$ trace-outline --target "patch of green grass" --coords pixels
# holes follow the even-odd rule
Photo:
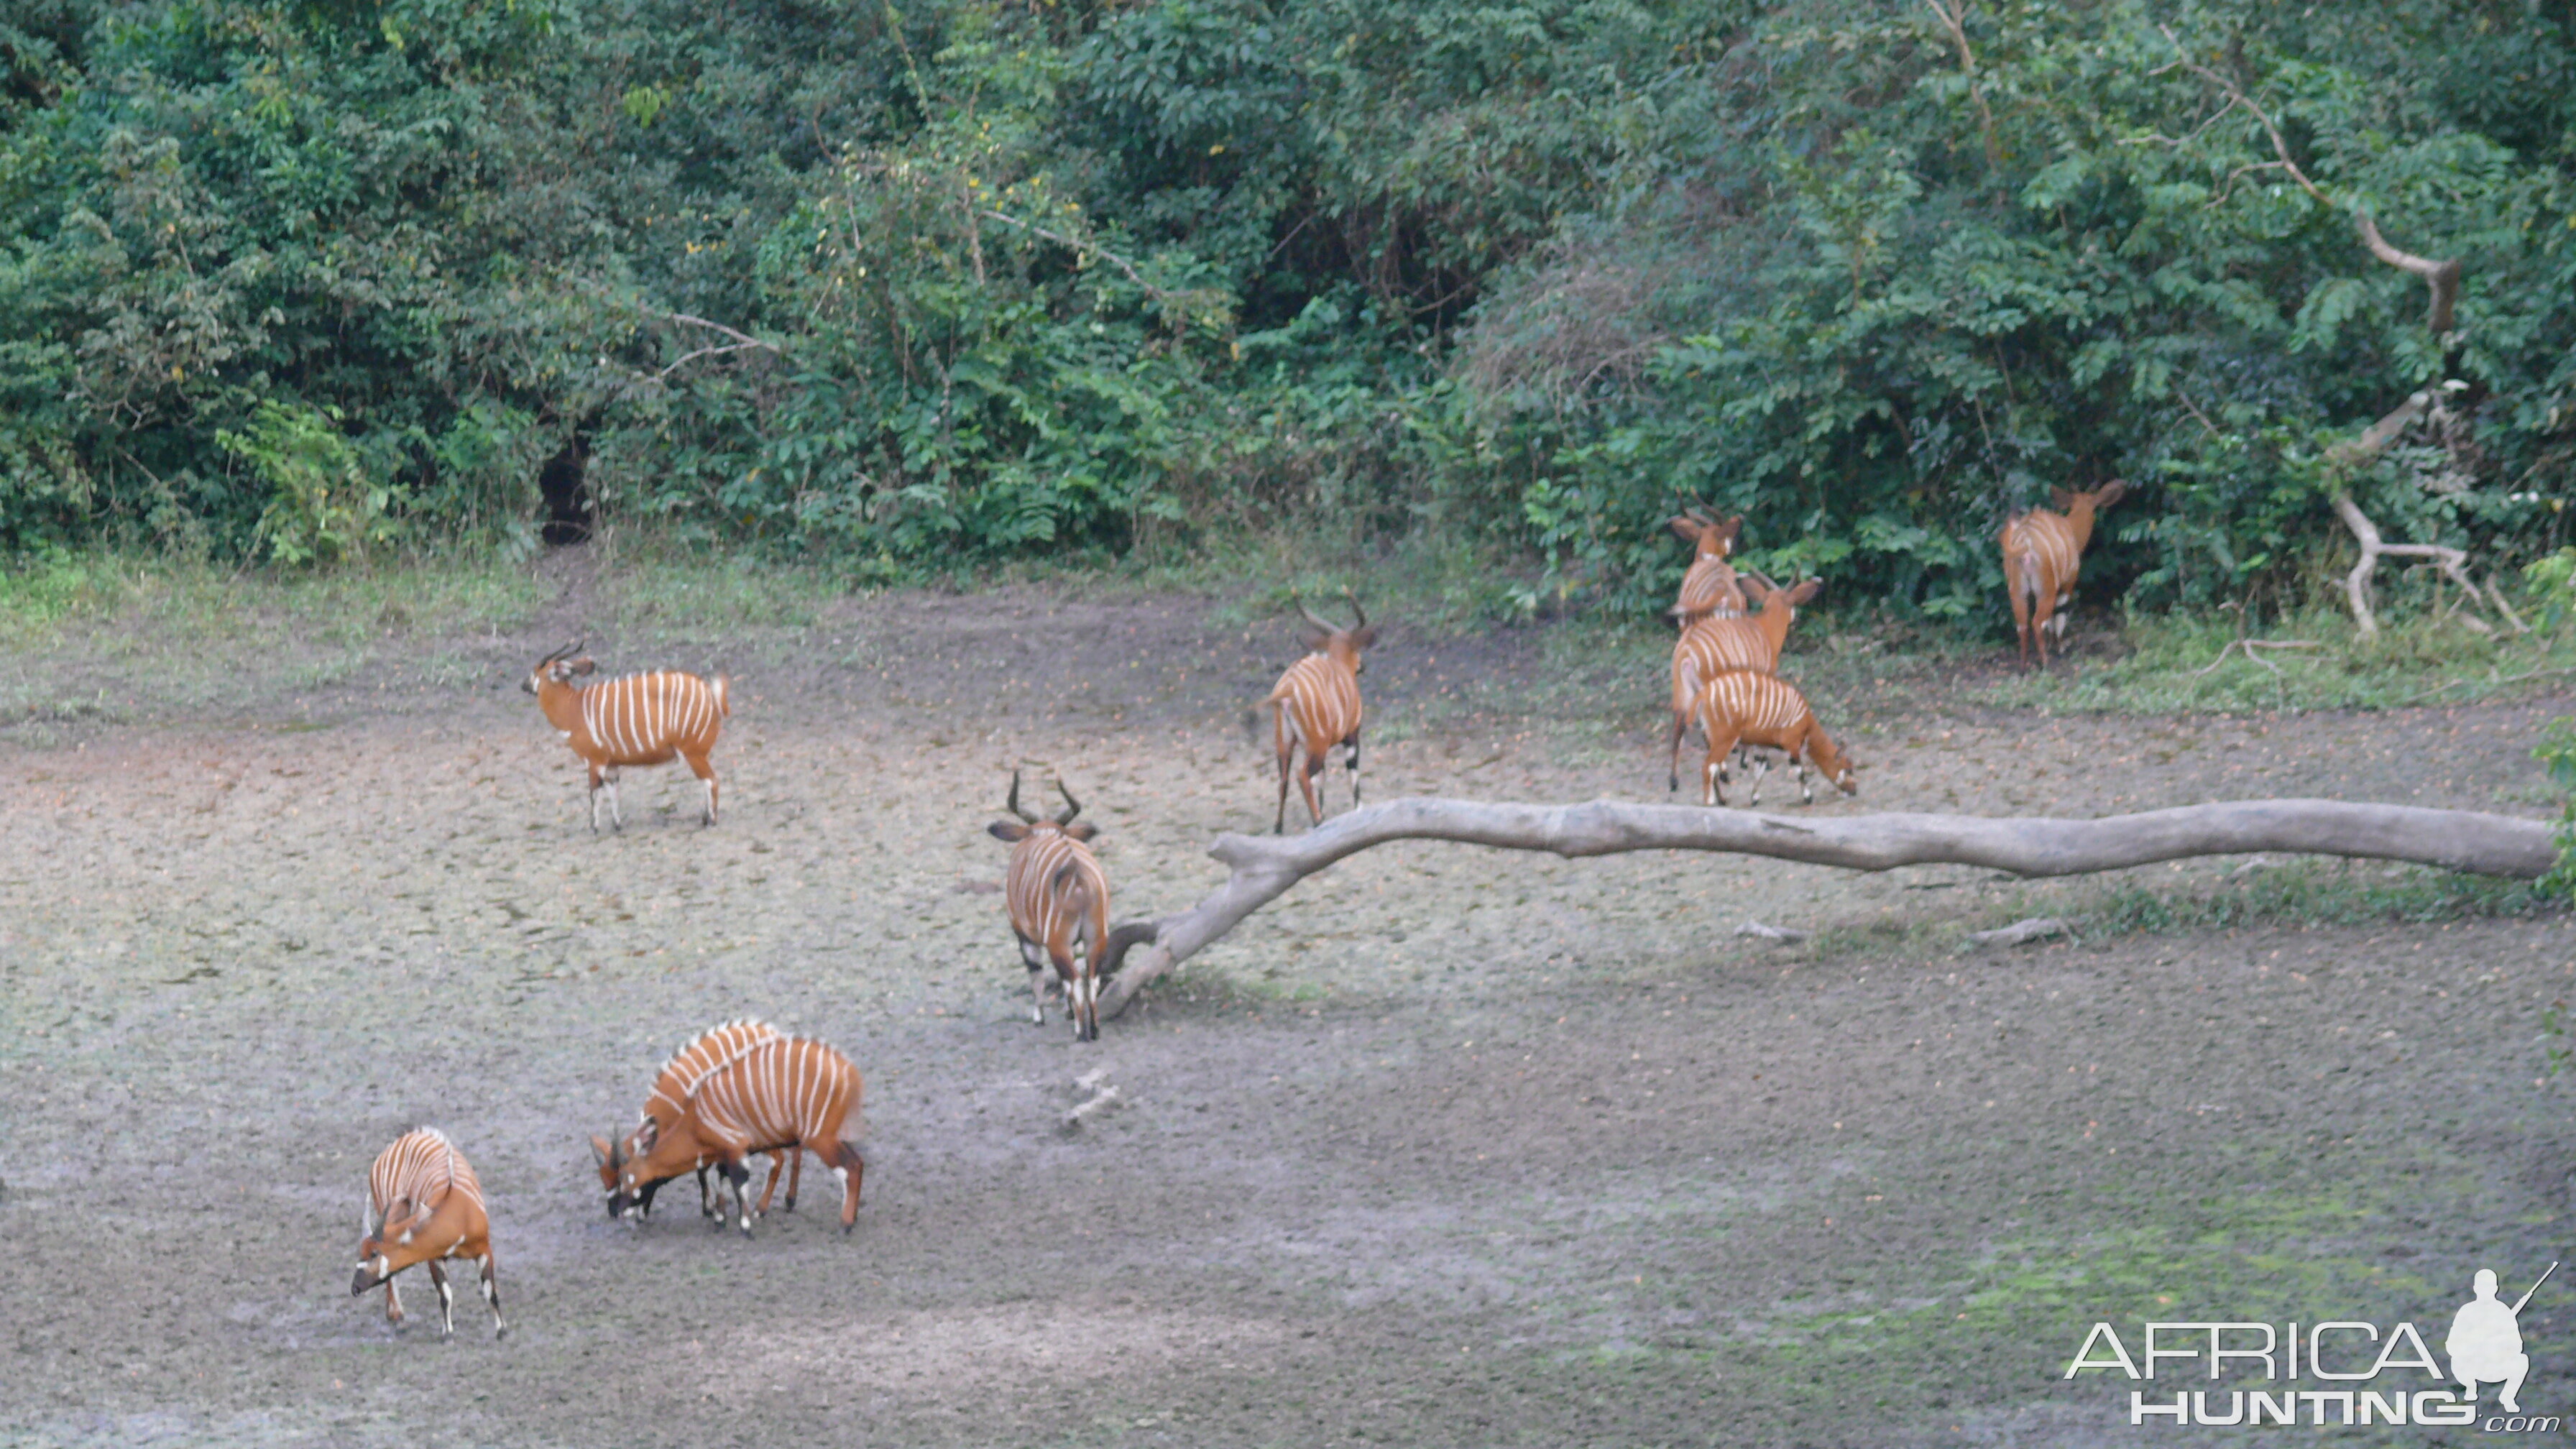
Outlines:
[[[595,605],[623,639],[637,643],[703,643],[761,633],[794,632],[811,628],[831,602],[847,597],[855,586],[849,575],[823,565],[762,558],[743,553],[717,553],[631,532],[594,544],[598,565],[594,588]]]
[[[2220,883],[2216,888],[2160,891],[2136,884],[2108,887],[2082,911],[2089,931],[2106,935],[2187,932],[2262,924],[2337,925],[2440,922],[2529,916],[2564,911],[2567,903],[2531,882],[2472,875],[2426,866],[2296,860]]]
[[[77,614],[97,611],[119,592],[119,560],[106,555],[84,555],[52,550],[22,557],[0,571],[0,624],[14,637],[23,640]]]
[[[2034,914],[2071,918],[2086,938],[2141,934],[2175,934],[2266,925],[2339,926],[2516,918],[2564,912],[2568,904],[2533,882],[2472,875],[2420,865],[2296,858],[2239,876],[2208,877],[2176,888],[2159,888],[2133,882],[2094,884],[2071,893],[2041,887],[2016,893],[1987,912],[1996,926]]]
[[[1865,1403],[1933,1419],[2023,1403],[2124,1404],[2131,1381],[2115,1371],[2063,1377],[2094,1322],[2110,1321],[2136,1356],[2144,1321],[2316,1322],[2334,1317],[2386,1324],[2406,1318],[2431,1335],[2460,1295],[2450,1256],[2491,1247],[2426,1238],[2423,1223],[2490,1223],[2499,1207],[2477,1164],[2428,1142],[2337,1146],[2330,1153],[2348,1173],[2319,1172],[2322,1149],[2247,1141],[2215,1147],[2230,1162],[2224,1181],[2250,1186],[2216,1196],[2195,1187],[2159,1196],[2152,1177],[2134,1177],[2085,1203],[2035,1204],[1982,1246],[1938,1250],[1876,1265],[1867,1304],[1829,1298],[1814,1314],[1776,1313],[1754,1341],[1719,1350],[1727,1378],[1750,1378],[1779,1409],[1832,1420]],[[2390,1261],[2390,1248],[2419,1248],[2432,1256]]]
[[[2163,887],[2131,881],[2022,881],[1980,906],[1947,914],[1930,898],[1900,917],[1825,924],[1803,942],[1772,946],[1779,959],[1818,962],[1855,958],[1929,959],[1968,948],[1967,934],[2035,917],[2068,920],[2082,941],[2093,942],[2129,935],[2169,935],[2265,926],[2353,926],[2525,918],[2564,913],[2570,904],[2535,882],[2472,875],[2419,865],[2300,857],[2259,868],[2241,877],[2204,871],[2184,884]]]
[[[1045,583],[1109,599],[1179,592],[1217,596],[1217,620],[1238,627],[1295,617],[1291,593],[1299,593],[1327,619],[1347,616],[1342,589],[1355,591],[1373,620],[1397,620],[1438,638],[1535,620],[1554,603],[1535,592],[1535,567],[1490,545],[1422,529],[1393,539],[1366,540],[1302,526],[1268,530],[1209,533],[1190,555],[1143,549],[1121,561],[1079,555],[1017,561],[993,571],[995,581]]]
[[[383,633],[479,630],[515,624],[542,601],[546,593],[525,568],[483,558],[433,558],[312,572],[226,568],[198,561],[141,554],[55,552],[23,557],[0,567],[0,619],[42,642],[72,625],[91,625],[106,633],[133,631],[192,641],[256,638],[289,643],[302,639],[345,642]]]
[[[2455,618],[2410,617],[2386,621],[2376,639],[2360,639],[2348,614],[2315,607],[2298,616],[2278,621],[2253,638],[2310,643],[2314,648],[2243,649],[2232,615],[2134,617],[2121,631],[2121,654],[2110,662],[2074,661],[2047,674],[2008,675],[1977,691],[1994,706],[2089,712],[2152,713],[2337,708],[2376,709],[2480,700],[2576,673],[2576,634],[2562,628],[2524,635],[2476,633]]]
[[[0,568],[0,626],[10,629],[15,647],[0,665],[0,712],[32,719],[121,718],[227,700],[240,702],[260,690],[341,679],[388,658],[411,659],[423,638],[476,634],[517,625],[552,593],[528,569],[489,558],[426,558],[314,572],[227,569],[200,561],[137,553],[53,553],[20,557]]]

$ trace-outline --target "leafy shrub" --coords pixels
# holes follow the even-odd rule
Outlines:
[[[1952,26],[1916,0],[1639,7],[1616,0],[1155,0],[1128,6],[1004,6],[981,0],[717,8],[659,0],[272,6],[261,0],[63,0],[0,36],[0,546],[128,536],[229,554],[345,551],[391,538],[532,547],[541,459],[586,456],[601,507],[710,546],[813,550],[886,577],[1020,554],[1192,550],[1223,529],[1284,526],[1352,542],[1415,530],[1517,562],[1516,599],[1654,611],[1685,562],[1656,521],[1684,499],[1744,512],[1757,566],[1829,575],[1838,599],[2001,629],[1995,530],[2052,486],[2130,479],[2087,567],[2088,594],[2138,605],[2296,610],[2341,545],[2325,494],[2349,487],[2391,538],[2456,543],[2516,562],[2559,546],[2576,423],[2576,54],[2566,16],[2461,0],[2293,11],[2240,0],[1967,7]],[[2352,219],[2367,211],[2399,245],[2464,265],[2458,329],[2428,337],[2420,284],[2361,250]],[[2367,471],[2332,472],[2328,452],[2417,386],[2449,380],[2445,408]],[[262,410],[331,423],[384,489],[381,519],[319,475],[340,466]],[[2269,129],[2211,78],[2258,103],[2324,199],[2286,181]]]
[[[371,549],[391,542],[397,534],[396,490],[372,473],[338,425],[337,415],[266,400],[257,406],[245,431],[217,430],[217,443],[253,469],[274,493],[257,522],[256,537],[269,556],[289,566],[363,559]]]

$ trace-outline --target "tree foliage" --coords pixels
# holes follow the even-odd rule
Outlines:
[[[1165,0],[1120,4],[772,0],[718,8],[640,0],[27,0],[0,23],[0,537],[19,544],[109,536],[317,562],[408,539],[526,545],[545,459],[580,458],[601,507],[718,543],[808,549],[890,575],[1026,550],[1105,549],[1329,513],[1361,529],[1448,528],[1538,561],[1555,592],[1652,608],[1682,564],[1654,523],[1685,498],[1745,513],[1758,560],[1935,617],[1986,610],[2001,519],[2054,486],[2132,480],[2097,567],[2147,605],[2294,593],[2333,532],[2320,490],[2341,480],[2392,535],[2536,555],[2557,544],[2576,428],[2576,43],[2563,10],[2515,0],[2424,0],[2293,10],[2253,3],[1728,3]],[[2359,479],[2333,480],[2326,450],[2414,388],[2449,378],[2453,402]],[[2408,251],[2463,264],[2455,330],[2427,332],[2423,286],[2356,242],[2360,214]]]

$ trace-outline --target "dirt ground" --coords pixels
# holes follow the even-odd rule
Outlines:
[[[998,893],[1005,848],[984,834],[1014,764],[1065,775],[1100,825],[1121,917],[1173,910],[1217,883],[1211,837],[1269,825],[1274,787],[1240,717],[1289,656],[1292,634],[1187,598],[1095,603],[1032,591],[854,601],[789,656],[746,650],[724,745],[725,821],[701,832],[685,774],[630,773],[623,835],[585,830],[579,769],[515,685],[535,655],[584,623],[578,588],[519,634],[448,643],[482,670],[464,690],[358,680],[0,745],[0,1443],[17,1444],[2071,1444],[2131,1441],[2125,1380],[2060,1377],[2094,1320],[2413,1321],[2433,1341],[2482,1265],[2519,1287],[2570,1249],[2567,1098],[2544,1013],[2576,989],[2576,939],[2565,916],[2125,937],[1963,954],[1923,924],[2083,899],[2101,883],[2027,887],[1948,867],[1864,875],[1723,858],[1548,859],[1430,844],[1384,848],[1303,884],[1084,1044],[1031,1024]],[[2530,742],[2568,702],[2346,716],[2028,720],[1904,698],[1845,701],[1865,793],[1814,808],[2082,814],[2249,795],[2323,795],[2544,814]],[[684,1183],[642,1227],[606,1219],[584,1138],[631,1122],[656,1063],[695,1029],[746,1014],[838,1043],[867,1078],[867,1185],[854,1236],[838,1235],[828,1176],[748,1241],[703,1227]],[[1364,681],[1383,724],[1368,791],[1507,799],[1664,798],[1650,676],[1624,737],[1571,745],[1518,700],[1547,656],[1543,631],[1437,640],[1392,623]],[[348,1296],[367,1161],[414,1123],[447,1129],[482,1172],[512,1335],[498,1344],[469,1290],[442,1345],[427,1284],[407,1275],[408,1330]],[[2563,1277],[2523,1314],[2535,1412],[2576,1411],[2576,1289]],[[1850,948],[1778,947],[1732,934],[1743,920],[1841,931]],[[1120,1100],[1070,1133],[1060,1125],[1093,1072]],[[2223,862],[2129,873],[2152,885],[2232,880]],[[661,663],[593,637],[610,669]],[[727,663],[719,642],[667,662]]]

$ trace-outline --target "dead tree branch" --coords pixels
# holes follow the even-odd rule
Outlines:
[[[1194,317],[1216,323],[1227,318],[1227,304],[1222,294],[1212,289],[1199,288],[1176,290],[1160,287],[1148,280],[1133,261],[1095,242],[1080,238],[995,210],[986,209],[980,215],[1064,247],[1085,258],[1106,259],[1170,315]]]
[[[1963,75],[1978,113],[1986,158],[1990,167],[2000,169],[2003,159],[1993,116],[1983,93],[1977,74],[1975,59],[1964,26],[1966,0],[1924,0],[1952,38],[1959,53]]]
[[[2328,501],[2356,540],[2362,555],[2347,578],[2347,595],[2361,637],[2374,637],[2378,630],[2370,599],[2370,581],[2380,556],[2429,558],[2458,585],[2471,605],[2492,604],[2517,630],[2522,627],[2499,593],[2482,593],[2465,570],[2466,551],[2439,545],[2385,544],[2372,520],[2364,515],[2345,489],[2337,488]],[[2451,383],[2417,390],[2398,407],[2363,431],[2357,438],[2328,450],[2327,461],[2337,474],[2346,476],[2375,460],[2411,426],[2433,410],[2445,389],[2461,386]],[[2463,612],[2460,621],[2479,633],[2493,632],[2486,622]]]
[[[2056,918],[2025,918],[2002,928],[1970,933],[1966,940],[1977,945],[2019,945],[2063,935],[2071,937],[2075,934],[2066,921]]]
[[[685,364],[701,358],[757,350],[779,355],[781,350],[777,345],[758,339],[727,325],[687,314],[661,313],[660,318],[673,323],[709,329],[732,340],[727,343],[709,345],[685,353],[648,377],[651,383],[660,383]]]
[[[2353,208],[2355,226],[2363,245],[2377,260],[2423,278],[2431,294],[2428,328],[2438,336],[2452,331],[2461,270],[2458,260],[2433,260],[2404,252],[2385,241],[2368,211]],[[2217,89],[2229,102],[2219,113],[2241,106],[2262,127],[2278,159],[2275,164],[2315,200],[2330,207],[2337,205],[2295,160],[2276,121],[2238,86],[2234,80],[2192,58],[2170,26],[2158,27],[2181,58],[2180,67]]]
[[[2355,211],[2356,227],[2365,246],[2378,261],[2414,274],[2426,282],[2431,297],[2427,328],[2438,337],[2454,330],[2456,304],[2462,268],[2458,259],[2430,259],[2403,252],[2385,241],[2368,212]]]
[[[2466,551],[2439,545],[2384,544],[2374,523],[2363,514],[2347,493],[2337,492],[2329,502],[2359,543],[2362,556],[2347,578],[2347,594],[2360,633],[2365,639],[2376,635],[2377,627],[2370,600],[2370,579],[2381,556],[2429,558],[2462,589],[2468,599],[2482,602],[2482,595],[2465,570]],[[2460,622],[2482,635],[2494,632],[2485,621],[2462,612]]]
[[[2463,551],[2439,545],[2390,545],[2339,484],[2329,500],[2361,548],[2361,558],[2346,583],[2359,634],[2367,640],[2379,631],[2369,600],[2369,581],[2381,556],[2432,558],[2459,586],[2472,607],[2492,602],[2504,618],[2519,627],[2500,595],[2483,595],[2468,579]],[[2360,241],[2374,259],[2423,279],[2430,294],[2427,326],[2438,339],[2454,331],[2462,265],[2455,259],[2432,259],[2405,252],[2386,241],[2369,212],[2355,206],[2351,212]],[[2241,107],[2263,128],[2277,161],[2239,168],[2227,184],[2248,170],[2278,167],[2315,200],[2331,208],[2338,204],[2296,162],[2277,122],[2230,77],[2192,58],[2171,27],[2158,27],[2179,56],[2177,65],[2216,89],[2227,100],[2219,115]],[[2366,429],[2357,440],[2333,449],[2328,458],[2343,475],[2375,459],[2439,400],[2441,390],[2427,387],[2411,395],[2403,405]],[[2461,621],[2482,634],[2493,632],[2486,622],[2464,612]]]
[[[1209,853],[1231,871],[1227,882],[1188,911],[1120,928],[1152,939],[1111,983],[1102,1001],[1106,1015],[1120,1014],[1139,989],[1209,945],[1302,880],[1355,853],[1396,840],[1431,839],[1581,857],[1645,850],[1693,850],[1761,856],[1872,871],[1925,863],[1969,864],[2026,876],[2056,876],[2109,870],[2195,856],[2278,852],[2414,861],[2482,874],[2534,879],[2554,867],[2558,851],[2548,822],[2460,811],[2299,799],[2207,804],[2091,820],[1894,814],[1793,819],[1747,811],[1602,801],[1570,806],[1407,798],[1354,809],[1300,836],[1219,836]]]
[[[2241,650],[2244,657],[2272,673],[2277,678],[2280,672],[2277,666],[2255,651],[2267,649],[2313,649],[2321,646],[2315,641],[2303,640],[2274,640],[2239,638],[2229,642],[2207,667],[2192,672],[2195,678],[2204,677],[2213,672],[2235,651]]]

